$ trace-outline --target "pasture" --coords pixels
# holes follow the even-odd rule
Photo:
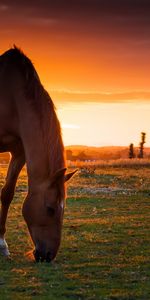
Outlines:
[[[29,237],[28,231],[20,210],[27,190],[27,180],[25,168],[21,173],[19,177],[14,200],[11,207],[7,224],[7,233],[6,237],[11,253],[11,260],[6,259],[0,255],[0,299],[7,300],[13,299],[17,300],[21,299],[28,300],[32,299],[43,300],[49,299],[53,300],[58,299],[64,300],[68,299],[73,300],[146,300],[150,299],[150,203],[150,169],[144,165],[123,167],[116,166],[112,167],[110,163],[108,166],[96,166],[95,172],[92,172],[93,165],[91,169],[79,171],[68,184],[68,195],[65,212],[62,241],[60,250],[55,261],[51,264],[43,263],[34,263],[31,259],[27,252],[32,249],[32,243]],[[1,165],[0,172],[0,185],[2,186],[6,172],[6,166]]]

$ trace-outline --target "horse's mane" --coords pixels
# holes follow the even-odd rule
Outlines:
[[[45,149],[48,153],[49,161],[49,171],[51,174],[59,169],[64,167],[65,163],[64,154],[64,148],[61,135],[61,131],[60,124],[55,111],[55,107],[52,100],[47,92],[44,88],[36,71],[33,64],[29,58],[18,48],[15,46],[10,49],[0,56],[2,59],[2,57],[10,64],[14,65],[18,68],[21,73],[23,77],[25,82],[25,86],[24,91],[27,101],[29,101],[36,111],[39,117],[39,121],[41,122],[41,126],[43,133],[43,137],[45,145]]]
[[[14,45],[14,47],[5,52],[1,57],[2,58],[5,60],[6,64],[12,65],[17,67],[21,73],[25,81],[25,92],[28,97],[28,101],[29,99],[32,101],[38,101],[39,97],[38,96],[39,93],[43,93],[47,94],[47,98],[49,98],[49,101],[52,107],[54,107],[54,105],[50,97],[44,88],[36,71],[33,64],[29,58],[23,53],[23,51]]]

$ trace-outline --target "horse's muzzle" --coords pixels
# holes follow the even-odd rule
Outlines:
[[[50,251],[46,253],[46,254],[41,251],[40,251],[36,249],[33,251],[33,254],[36,262],[42,262],[46,261],[47,262],[51,262],[53,258],[53,255]]]

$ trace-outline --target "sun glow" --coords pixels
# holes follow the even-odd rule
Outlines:
[[[63,107],[61,103],[61,109],[58,109],[58,116],[62,125],[63,138],[65,145],[75,145],[104,146],[114,145],[127,146],[131,143],[134,143],[135,147],[139,145],[140,138],[140,134],[143,130],[147,135],[146,147],[150,145],[149,137],[150,133],[150,124],[149,120],[150,110],[150,103],[96,103],[65,103]]]
[[[62,123],[62,128],[69,129],[80,129],[80,126],[75,124],[68,124]]]

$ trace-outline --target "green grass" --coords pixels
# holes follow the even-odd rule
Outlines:
[[[23,299],[27,300],[32,299],[43,300],[47,299],[94,300],[150,300],[150,294],[150,221],[150,170],[147,168],[130,169],[110,168],[103,169],[97,168],[95,173],[87,177],[78,173],[69,184],[67,204],[65,212],[62,242],[59,252],[56,259],[52,264],[40,263],[37,264],[29,260],[25,253],[31,250],[32,246],[27,229],[21,214],[22,203],[27,189],[27,182],[25,173],[23,171],[19,179],[15,197],[10,209],[7,225],[7,233],[6,237],[11,251],[11,260],[7,260],[3,257],[0,257],[0,299]],[[1,171],[0,184],[4,181],[5,169]],[[94,194],[92,193],[98,188],[106,187],[106,191],[100,190]]]

